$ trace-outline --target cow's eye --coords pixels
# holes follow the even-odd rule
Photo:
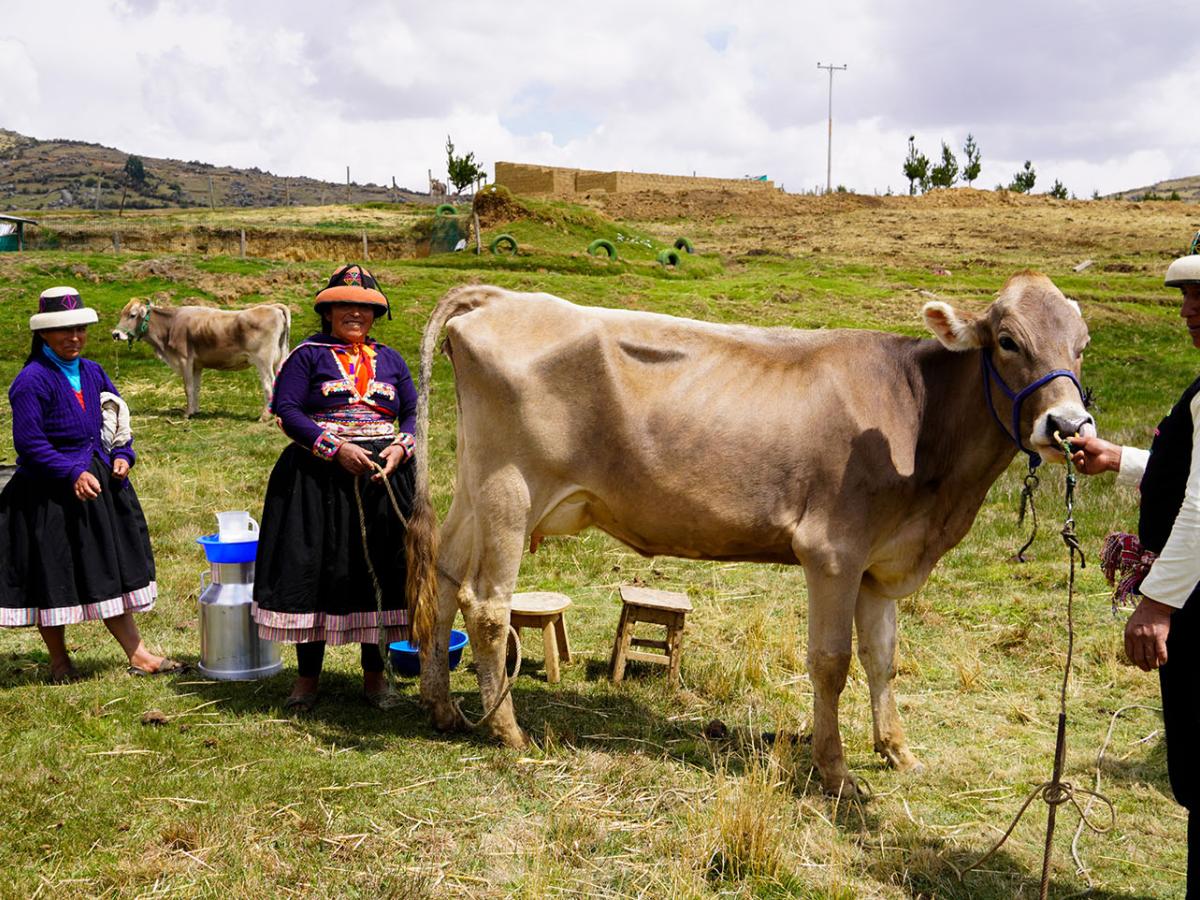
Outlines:
[[[1008,335],[1004,335],[999,338],[998,343],[1001,349],[1010,352],[1018,352],[1019,348],[1016,342]]]

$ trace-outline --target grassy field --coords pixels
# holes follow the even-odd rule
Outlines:
[[[969,537],[944,559],[925,588],[901,604],[899,703],[924,774],[897,776],[872,753],[866,680],[856,660],[841,706],[848,764],[874,791],[861,805],[821,794],[805,742],[764,747],[763,731],[807,732],[812,696],[804,662],[805,584],[799,568],[639,558],[598,532],[548,541],[523,564],[519,587],[569,593],[573,662],[548,686],[532,635],[513,697],[538,746],[522,755],[471,737],[437,735],[416,705],[416,683],[401,684],[408,703],[383,714],[362,703],[355,651],[331,649],[320,704],[308,719],[291,719],[280,710],[295,668],[288,650],[282,676],[251,684],[129,679],[117,646],[98,623],[68,628],[68,642],[88,678],[70,686],[47,686],[47,657],[34,630],[0,631],[0,896],[220,897],[501,896],[1012,898],[1036,896],[1046,813],[1039,802],[984,870],[955,876],[994,842],[1032,786],[1049,777],[1065,644],[1066,554],[1059,536],[1064,469],[1044,467],[1039,507],[1044,524],[1027,565],[1010,561],[1029,531],[1015,522],[1022,471],[1019,460],[994,487]],[[1095,389],[1102,433],[1143,447],[1160,418],[1198,368],[1162,272],[1197,227],[1195,208],[1180,204],[1064,203],[955,192],[918,198],[814,198],[770,211],[626,206],[616,220],[551,203],[502,227],[522,243],[516,258],[464,256],[372,262],[396,312],[375,334],[414,361],[423,322],[442,291],[470,280],[552,292],[579,302],[767,325],[871,327],[917,335],[927,292],[978,310],[1016,269],[1039,268],[1080,301],[1093,334],[1083,380]],[[338,259],[296,263],[222,256],[41,252],[0,257],[0,381],[11,382],[28,347],[27,318],[42,288],[74,283],[102,316],[85,354],[103,364],[131,404],[140,459],[133,476],[151,525],[161,593],[156,611],[138,620],[150,645],[196,661],[198,575],[207,568],[194,537],[214,530],[216,510],[260,509],[266,478],[286,438],[257,418],[261,400],[253,373],[206,373],[199,417],[183,419],[183,386],[147,349],[107,340],[118,310],[132,295],[233,307],[269,299],[292,305],[295,342],[315,323],[310,298]],[[1182,895],[1185,821],[1169,796],[1159,714],[1138,708],[1118,719],[1100,775],[1118,815],[1113,831],[1078,839],[1086,878],[1069,858],[1075,813],[1060,814],[1051,896],[1168,898]],[[1080,484],[1076,513],[1090,565],[1078,576],[1067,778],[1091,788],[1098,753],[1115,711],[1129,704],[1158,706],[1157,681],[1127,666],[1095,554],[1106,531],[1135,524],[1136,498],[1102,478]],[[633,664],[622,686],[604,677],[619,607],[617,585],[634,580],[692,596],[680,688],[667,685],[662,670]],[[453,470],[453,391],[447,362],[435,369],[433,470],[439,507],[447,507]],[[653,252],[684,233],[700,251],[674,272],[654,265]],[[592,236],[620,240],[620,261],[591,260],[581,250]],[[470,711],[479,708],[469,664],[452,674],[452,687]],[[13,461],[7,404],[0,408],[0,461]],[[321,209],[320,216],[360,228],[357,209]],[[716,718],[729,726],[726,738],[706,739],[705,725]],[[160,710],[165,725],[142,724],[147,710]]]

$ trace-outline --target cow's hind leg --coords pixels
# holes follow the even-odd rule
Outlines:
[[[505,694],[507,683],[506,662],[511,600],[525,543],[529,506],[529,495],[524,481],[516,471],[510,469],[490,477],[476,493],[472,521],[475,554],[458,595],[471,643],[484,712],[492,714],[488,726],[492,735],[511,747],[522,748],[528,745],[528,737],[516,722],[512,697]]]
[[[441,528],[441,547],[438,559],[437,593],[432,642],[423,642],[419,649],[420,661],[420,693],[422,702],[430,712],[436,728],[443,731],[467,730],[468,725],[449,695],[448,645],[458,605],[458,597],[471,547],[470,541],[473,530],[463,516],[460,503],[455,500]]]
[[[272,362],[264,359],[259,359],[254,363],[264,396],[264,407],[260,417],[260,421],[270,421],[272,417],[270,409],[270,403],[274,380],[274,374]]]
[[[201,382],[201,367],[198,363],[189,361],[185,359],[182,365],[182,374],[184,382],[186,401],[185,417],[191,417],[199,412],[198,398]]]
[[[821,776],[824,789],[831,794],[847,796],[857,794],[857,789],[846,764],[839,728],[838,705],[851,663],[854,608],[861,578],[861,571],[828,571],[816,565],[805,565],[809,596],[808,629],[808,665],[814,693],[813,730],[813,758]]]
[[[879,595],[864,584],[859,594],[855,611],[859,658],[868,677],[873,717],[874,749],[891,765],[901,771],[919,770],[922,766],[908,748],[905,733],[896,706],[892,685],[896,672],[896,601]]]

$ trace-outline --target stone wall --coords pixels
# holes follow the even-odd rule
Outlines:
[[[774,190],[773,182],[681,176],[615,171],[606,172],[505,162],[496,162],[494,183],[504,186],[515,194],[535,194],[565,197],[594,192],[627,193],[649,190],[676,192],[688,190],[729,190],[741,192],[757,192]]]

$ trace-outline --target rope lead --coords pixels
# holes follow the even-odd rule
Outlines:
[[[1067,692],[1072,665],[1074,640],[1073,608],[1076,562],[1077,554],[1080,569],[1086,568],[1086,560],[1076,533],[1073,512],[1076,477],[1070,467],[1071,445],[1056,431],[1054,436],[1068,463],[1065,491],[1066,516],[1060,533],[1068,550],[1070,568],[1069,573],[1067,608],[1067,627],[1068,645],[1061,690],[1052,778],[1034,787],[1004,833],[984,855],[961,871],[954,867],[960,882],[965,874],[982,865],[1003,846],[1035,798],[1039,797],[1049,806],[1039,896],[1040,900],[1046,900],[1048,894],[1053,838],[1058,807],[1069,801],[1081,817],[1081,825],[1098,834],[1109,831],[1115,824],[1115,810],[1111,801],[1098,792],[1075,787],[1062,779],[1066,750]],[[1026,497],[1034,514],[1034,537],[1036,533],[1036,509],[1033,505],[1033,491],[1039,483],[1031,465],[1022,494],[1022,514],[1025,508]],[[1109,822],[1103,826],[1090,820],[1087,814],[1094,800],[1106,805],[1109,813]],[[1077,795],[1089,796],[1087,809],[1080,805]],[[1034,540],[1032,536],[1018,554],[1019,561],[1024,561],[1022,554]]]

